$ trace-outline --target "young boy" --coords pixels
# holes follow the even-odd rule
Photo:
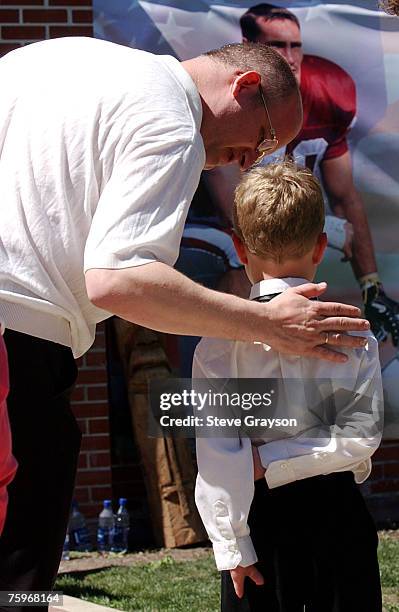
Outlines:
[[[298,425],[295,431],[268,431],[252,440],[248,428],[228,437],[197,437],[198,475],[196,489],[196,503],[212,543],[218,569],[222,571],[222,610],[282,612],[377,612],[382,609],[377,554],[377,537],[375,527],[356,484],[364,481],[370,474],[371,458],[381,439],[382,392],[377,342],[369,332],[364,349],[348,350],[346,364],[334,364],[311,358],[285,356],[265,345],[206,338],[196,348],[193,365],[193,378],[251,378],[266,379],[280,379],[279,395],[287,398],[274,409],[273,416],[297,417]],[[320,186],[311,172],[287,161],[248,171],[236,189],[234,217],[236,249],[252,284],[250,298],[261,301],[278,300],[281,292],[313,280],[326,246],[326,236],[323,232],[324,208]]]
[[[8,501],[7,486],[13,478],[17,468],[17,464],[11,452],[11,434],[6,403],[6,399],[8,391],[8,373],[7,356],[4,342],[2,337],[3,329],[2,323],[0,321],[0,537],[3,530],[6,516],[7,504]]]

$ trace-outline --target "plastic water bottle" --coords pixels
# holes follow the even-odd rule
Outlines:
[[[103,505],[103,509],[99,515],[98,523],[97,536],[97,547],[100,552],[106,552],[111,550],[112,544],[112,539],[114,523],[114,517],[110,500],[104,500]]]
[[[70,518],[69,525],[70,547],[75,550],[82,552],[86,552],[92,549],[90,537],[84,517],[80,511],[77,502],[73,500],[72,511]]]
[[[63,547],[62,556],[62,560],[65,561],[69,560],[70,558],[70,556],[69,551],[70,553],[69,544],[69,534],[67,531]]]
[[[113,531],[113,542],[111,550],[114,552],[126,553],[128,549],[128,539],[130,520],[129,513],[126,507],[127,500],[124,498],[119,498],[119,507],[115,520]]]

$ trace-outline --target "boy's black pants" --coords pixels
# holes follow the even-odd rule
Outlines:
[[[265,586],[257,586],[246,578],[244,595],[241,600],[236,596],[229,571],[222,572],[222,612],[239,612],[381,612],[382,606],[377,551],[378,540],[375,526],[351,472],[344,472],[307,479],[269,490],[264,479],[255,482],[255,494],[249,517],[251,536],[259,559],[257,566],[264,578]]]
[[[8,488],[9,502],[5,528],[0,540],[0,591],[21,590],[51,590],[57,573],[68,521],[80,446],[81,435],[75,419],[70,409],[70,396],[77,374],[77,369],[70,349],[57,344],[8,330],[4,337],[8,352],[10,375],[10,393],[7,401],[13,440],[13,453],[19,464],[15,479]]]

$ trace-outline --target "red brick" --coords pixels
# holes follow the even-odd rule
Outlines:
[[[49,5],[52,6],[83,6],[89,8],[91,8],[92,4],[89,0],[49,0]]]
[[[85,399],[84,390],[85,392],[85,387],[81,385],[77,385],[79,386],[76,386],[73,392],[71,400],[72,403],[77,401],[81,401]]]
[[[1,9],[0,12],[0,23],[18,23],[19,21],[19,10]]]
[[[100,501],[96,502],[93,502],[89,504],[85,504],[84,506],[81,506],[81,510],[86,518],[90,519],[95,518],[97,518],[101,511],[103,507],[102,503]]]
[[[109,408],[106,402],[91,403],[84,403],[77,405],[72,405],[72,410],[76,418],[104,417],[109,415]]]
[[[45,38],[45,28],[41,26],[27,26],[20,25],[16,26],[2,26],[2,37],[6,40],[14,39],[29,40],[36,40]]]
[[[43,0],[0,0],[0,6],[9,5],[22,6],[22,5],[26,6],[27,5],[43,5]]]
[[[107,400],[108,398],[108,390],[106,385],[102,385],[100,386],[91,386],[87,388],[88,398],[90,400]]]
[[[77,419],[77,422],[79,427],[82,434],[84,434],[88,433],[88,430],[87,423],[86,419]]]
[[[85,503],[80,506],[80,511],[84,514],[85,518],[91,518],[98,517],[99,514],[102,508],[102,505],[101,500],[93,503]]]
[[[373,456],[373,460],[377,461],[398,460],[399,458],[399,446],[395,445],[396,446],[384,446],[379,448]]]
[[[13,50],[21,47],[21,45],[17,43],[12,43],[8,44],[0,44],[0,54],[1,56]]]
[[[73,10],[72,13],[72,21],[76,23],[88,23],[92,24],[93,22],[93,11],[91,10]]]
[[[384,466],[384,474],[385,478],[390,478],[394,477],[399,478],[399,462],[397,463],[385,463]]]
[[[94,485],[107,486],[111,479],[111,474],[110,469],[104,469],[102,470],[98,469],[96,470],[92,470],[78,471],[76,480],[77,486]]]
[[[371,475],[370,476],[370,480],[378,480],[382,478],[383,478],[383,464],[375,464],[374,462],[372,469]]]
[[[93,468],[98,467],[106,467],[110,466],[111,460],[109,452],[105,452],[101,453],[89,453],[88,455],[89,467]]]
[[[93,348],[97,349],[102,348],[105,350],[106,344],[105,333],[101,328],[97,330],[95,341],[93,345]]]
[[[110,485],[106,486],[99,487],[95,486],[94,486],[90,488],[90,492],[91,498],[94,501],[101,501],[105,499],[112,499],[112,489]]]
[[[399,480],[386,480],[385,478],[385,480],[377,482],[372,482],[371,485],[371,489],[372,493],[382,493],[386,492],[399,491]]]
[[[66,10],[58,9],[44,9],[23,10],[23,23],[64,23],[68,21],[68,14]]]
[[[57,37],[78,36],[82,36],[93,37],[93,28],[90,26],[50,26],[49,31],[50,29],[50,38]]]
[[[80,370],[78,376],[78,380],[79,384],[98,383],[107,383],[107,373],[105,369],[95,368],[97,369],[84,369]]]
[[[87,366],[100,366],[105,368],[106,366],[106,352],[104,351],[95,352],[93,351],[89,351],[86,356],[86,360]]]
[[[102,418],[98,419],[89,419],[88,423],[89,429],[89,434],[108,433],[109,431],[109,419],[107,418]]]
[[[74,497],[78,502],[79,504],[87,502],[89,502],[90,498],[89,497],[89,490],[85,487],[76,487],[74,491]]]
[[[78,463],[78,470],[88,468],[88,457],[87,453],[80,453]]]
[[[108,450],[110,447],[110,440],[108,435],[84,435],[82,439],[82,443],[81,448],[83,450]]]

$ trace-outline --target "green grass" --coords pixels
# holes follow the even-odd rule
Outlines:
[[[192,561],[176,562],[170,556],[158,561],[129,567],[118,567],[90,572],[84,572],[82,576],[77,573],[60,576],[57,581],[56,588],[65,594],[84,599],[106,606],[113,607],[123,610],[147,611],[200,612],[216,612],[219,608],[219,577],[212,558],[208,558]]]
[[[384,610],[387,612],[399,612],[399,538],[393,539],[387,534],[380,535],[379,556],[381,579],[383,590]]]
[[[55,588],[62,591],[66,594],[84,599],[106,606],[126,611],[199,612],[215,612],[219,610],[219,576],[214,564],[212,555],[202,559],[190,561],[176,561],[169,557],[145,564],[119,567],[60,575]],[[385,612],[399,612],[399,539],[383,533],[380,537],[379,555]]]

